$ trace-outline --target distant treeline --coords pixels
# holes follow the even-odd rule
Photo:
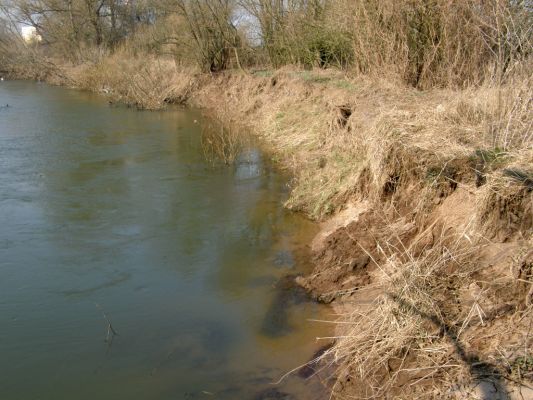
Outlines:
[[[277,68],[286,65],[296,65],[306,68],[322,68],[335,67],[358,73],[394,73],[409,84],[421,88],[439,86],[465,86],[479,83],[490,77],[501,79],[522,61],[532,56],[533,0],[203,0],[0,0],[4,29],[0,31],[0,50],[6,52],[14,47],[5,44],[13,33],[11,28],[25,24],[34,26],[43,40],[37,46],[49,57],[59,57],[72,62],[83,62],[107,53],[126,49],[136,54],[170,55],[182,64],[197,65],[204,71],[218,72],[230,68],[245,68],[256,66]]]

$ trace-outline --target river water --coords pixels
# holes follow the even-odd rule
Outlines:
[[[314,338],[324,334],[324,327],[310,320],[325,312],[297,291],[278,283],[285,275],[306,272],[305,246],[315,229],[308,221],[281,208],[287,193],[287,181],[266,162],[262,153],[252,146],[242,151],[233,167],[213,166],[204,159],[201,143],[202,116],[195,110],[140,112],[124,107],[112,107],[98,95],[28,82],[0,82],[0,398],[8,400],[119,399],[322,399],[319,382],[292,375],[279,385],[272,385],[286,372],[308,360],[320,345]]]

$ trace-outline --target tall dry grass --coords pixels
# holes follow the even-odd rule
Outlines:
[[[462,279],[470,273],[471,268],[465,268],[464,261],[474,250],[458,249],[463,244],[456,242],[445,244],[445,238],[441,238],[439,245],[433,247],[421,257],[415,257],[406,249],[388,249],[388,260],[380,266],[380,272],[383,276],[377,297],[367,306],[357,307],[357,311],[342,318],[340,322],[346,327],[331,352],[334,357],[334,363],[340,365],[339,377],[351,376],[361,381],[364,388],[359,394],[362,398],[384,398],[395,385],[402,374],[413,368],[423,372],[422,376],[427,377],[439,372],[449,373],[464,367],[461,360],[452,361],[448,358],[449,348],[459,337],[447,338],[450,314],[445,314],[435,295],[450,290],[449,284],[451,277],[444,278],[445,272],[451,265],[455,271],[454,279]],[[448,338],[453,343],[446,343]],[[413,366],[413,356],[416,360]]]
[[[247,139],[241,131],[233,124],[223,123],[219,121],[218,123],[208,124],[202,127],[201,139],[202,149],[205,159],[213,166],[221,163],[226,165],[230,165],[234,163],[246,144]]]
[[[432,0],[419,1],[409,0],[348,0],[275,2],[250,0],[225,0],[216,6],[206,1],[188,2],[181,0],[175,3],[161,2],[152,4],[154,21],[133,27],[119,39],[109,31],[109,44],[92,45],[73,27],[64,23],[65,10],[51,11],[47,17],[50,24],[40,28],[59,26],[64,34],[49,33],[54,39],[41,49],[41,54],[78,63],[95,62],[95,52],[123,53],[126,46],[135,57],[167,56],[188,67],[194,65],[204,71],[218,72],[225,69],[254,67],[268,60],[266,67],[293,65],[309,69],[336,67],[353,74],[367,74],[399,80],[417,88],[465,87],[490,82],[507,82],[532,54],[533,12],[528,1],[493,0],[466,0],[462,1]],[[247,11],[257,18],[250,28],[249,16],[242,16]]]
[[[457,1],[439,0],[418,1],[408,0],[333,0],[326,2],[290,2],[283,11],[267,6],[252,8],[262,26],[264,46],[274,66],[297,64],[309,67],[339,67],[355,73],[391,74],[397,75],[410,85],[420,88],[478,85],[488,79],[504,80],[520,61],[531,56],[533,16],[531,5],[523,1],[493,0],[486,1],[474,0]]]
[[[530,109],[532,88],[531,74],[517,75],[504,84],[490,83],[467,89],[437,89],[422,91],[387,80],[370,77],[352,77],[337,71],[318,70],[307,72],[286,68],[268,76],[224,75],[211,80],[192,97],[210,109],[224,109],[236,121],[251,121],[250,126],[263,137],[286,167],[295,172],[291,195],[286,206],[302,211],[316,219],[321,219],[343,207],[348,199],[366,199],[378,204],[384,199],[384,193],[395,186],[391,199],[408,198],[407,193],[428,186],[435,171],[445,170],[452,174],[441,179],[459,179],[474,184],[477,167],[480,175],[498,173],[512,163],[519,163],[522,169],[528,169],[527,156],[533,149]],[[479,165],[479,154],[486,153],[498,156]]]
[[[353,67],[358,71],[380,73],[384,70],[399,74],[406,82],[420,88],[476,85],[488,80],[503,80],[512,73],[517,63],[531,56],[533,12],[526,2],[512,2],[504,0],[492,0],[488,1],[470,0],[455,2],[443,0],[417,1],[406,0],[394,1],[354,1],[340,0],[331,7],[330,23],[352,28]]]
[[[500,393],[509,396],[510,386],[528,379],[527,371],[520,379],[516,376],[514,364],[531,357],[530,338],[523,334],[531,323],[531,305],[523,307],[524,293],[518,289],[522,284],[517,275],[495,276],[493,286],[483,281],[488,277],[481,275],[478,255],[484,246],[472,246],[465,231],[456,235],[441,235],[435,244],[419,256],[415,256],[409,247],[383,246],[385,260],[378,267],[379,283],[358,290],[350,310],[339,317],[336,344],[320,358],[336,368],[337,380],[333,387],[333,398],[381,399],[386,398],[463,399],[468,397],[481,380],[489,380]],[[520,294],[514,298],[505,300],[513,302],[513,308],[505,314],[497,314],[498,295],[503,292]],[[491,345],[480,344],[480,335],[485,335],[485,341],[490,341]],[[486,399],[490,395],[482,390],[476,394]],[[502,317],[503,323],[493,322]],[[349,390],[343,389],[343,385],[351,386]]]
[[[158,57],[136,56],[127,51],[122,52],[115,52],[112,56],[106,57],[93,64],[73,68],[70,74],[75,85],[82,88],[107,94],[115,101],[121,102],[132,105],[138,108],[151,110],[163,108],[167,103],[180,104],[185,103],[197,84],[197,73],[194,69],[179,67],[173,59]]]

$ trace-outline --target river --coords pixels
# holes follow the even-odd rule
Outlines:
[[[8,400],[119,399],[294,399],[309,400],[323,398],[320,382],[291,375],[279,385],[272,385],[286,372],[307,361],[321,344],[314,338],[325,335],[324,326],[310,320],[328,312],[304,297],[300,291],[279,283],[284,276],[307,272],[306,247],[316,228],[304,218],[283,209],[282,204],[287,195],[287,178],[274,169],[257,146],[246,147],[231,167],[206,163],[201,144],[201,131],[207,122],[198,111],[187,109],[144,113],[121,106],[111,106],[99,95],[29,82],[0,81],[0,398]]]

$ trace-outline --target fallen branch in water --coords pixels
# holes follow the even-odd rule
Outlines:
[[[108,324],[106,337],[105,342],[107,343],[111,343],[114,337],[114,336],[118,336],[118,334],[113,327],[113,326],[110,320],[107,316],[105,312],[99,304],[95,303],[95,306],[101,311],[104,318]],[[111,341],[109,340],[111,335]]]

